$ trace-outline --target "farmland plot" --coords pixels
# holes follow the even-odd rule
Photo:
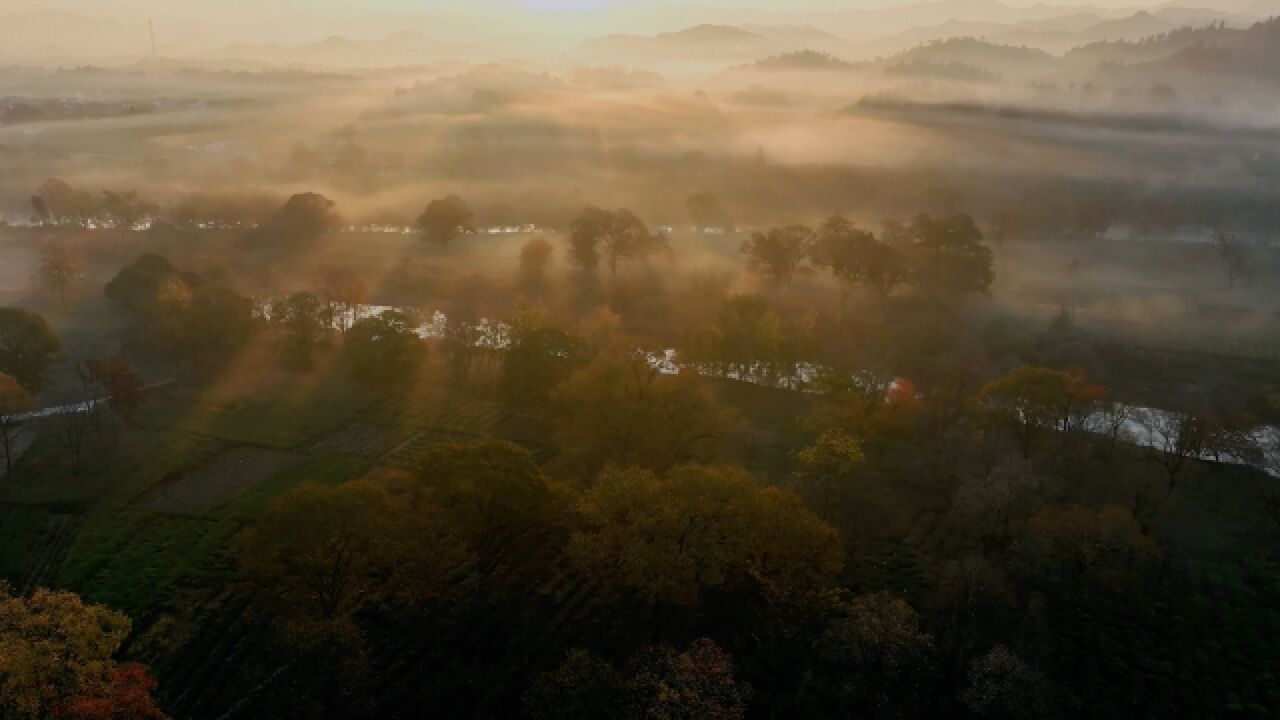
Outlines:
[[[138,504],[149,509],[169,512],[196,513],[207,511],[231,499],[269,479],[273,476],[303,461],[306,456],[295,453],[246,447],[238,447],[224,451],[206,463],[173,481],[158,485],[140,498]]]

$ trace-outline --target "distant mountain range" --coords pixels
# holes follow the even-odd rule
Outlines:
[[[578,49],[576,56],[594,61],[626,62],[701,62],[722,64],[753,60],[771,54],[802,50],[837,52],[848,49],[848,42],[837,36],[810,26],[737,26],[702,24],[678,31],[648,36],[625,34],[617,34],[586,41]]]

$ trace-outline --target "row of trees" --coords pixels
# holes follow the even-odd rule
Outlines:
[[[987,292],[994,278],[992,254],[975,222],[966,213],[940,218],[921,214],[908,223],[888,221],[879,237],[841,217],[832,217],[816,230],[800,225],[777,228],[755,235],[741,247],[749,259],[749,267],[776,291],[788,287],[797,270],[807,261],[817,268],[827,270],[845,288],[862,287],[881,304],[899,287],[910,283],[928,300],[939,302]]]

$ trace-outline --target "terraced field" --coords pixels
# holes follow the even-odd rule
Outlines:
[[[136,505],[163,512],[195,513],[207,511],[238,496],[279,473],[303,461],[305,456],[299,454],[248,447],[239,447],[224,451],[210,461],[175,480],[158,485],[140,497]]]

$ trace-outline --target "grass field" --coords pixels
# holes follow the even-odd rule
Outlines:
[[[138,499],[137,506],[165,512],[196,513],[207,511],[233,498],[301,462],[304,456],[298,454],[252,447],[235,447],[222,452],[204,464],[174,480],[157,485]]]

